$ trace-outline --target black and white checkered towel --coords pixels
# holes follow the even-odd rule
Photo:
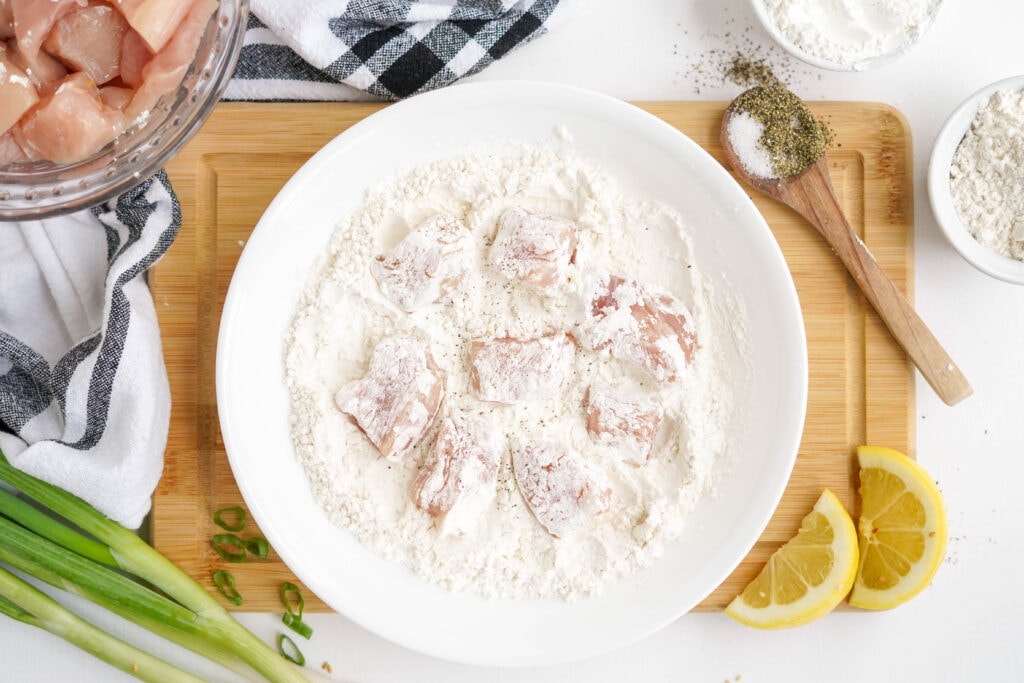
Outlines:
[[[163,173],[110,203],[67,217],[29,223],[0,223],[0,449],[14,465],[79,495],[125,526],[137,529],[150,509],[150,499],[161,474],[169,420],[170,398],[154,307],[146,283],[146,271],[170,246],[181,223],[179,205]],[[577,0],[251,0],[253,13],[240,63],[225,98],[259,100],[347,100],[375,96],[393,100],[443,86],[479,70],[550,28]]]
[[[362,92],[393,101],[440,87],[477,72],[560,22],[581,0],[251,0],[250,26],[233,82],[229,86],[226,99],[344,100],[360,98]]]

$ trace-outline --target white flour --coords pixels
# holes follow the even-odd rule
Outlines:
[[[838,65],[855,68],[867,61],[907,49],[916,42],[932,22],[942,0],[761,0],[777,27],[791,42],[810,54]]]
[[[565,137],[553,147],[504,143],[472,155],[436,162],[371,189],[362,208],[338,226],[328,256],[303,293],[286,346],[286,372],[293,405],[293,439],[315,496],[333,521],[381,556],[407,566],[426,579],[451,589],[489,596],[570,598],[597,593],[603,586],[649,564],[680,534],[689,511],[701,498],[712,494],[731,427],[741,411],[731,392],[749,383],[742,314],[737,303],[710,291],[693,259],[687,229],[678,215],[664,206],[623,197],[606,174],[578,157]],[[332,403],[339,386],[364,374],[372,349],[384,336],[410,331],[428,339],[430,353],[447,379],[441,412],[470,409],[500,430],[509,442],[522,437],[559,441],[570,446],[606,472],[613,490],[611,508],[597,517],[589,528],[559,540],[548,534],[531,514],[518,490],[507,451],[499,472],[497,496],[478,525],[468,535],[440,535],[430,516],[411,503],[410,489],[434,432],[399,463],[381,458],[360,431]],[[480,403],[471,392],[466,356],[470,340],[509,336],[526,338],[572,328],[582,313],[583,276],[593,269],[625,274],[669,289],[693,313],[699,346],[682,382],[660,392],[669,429],[645,466],[633,466],[593,445],[587,433],[581,405],[590,384],[629,384],[649,391],[658,388],[648,377],[624,364],[581,350],[560,395],[506,406]],[[478,266],[451,298],[409,313],[400,312],[382,296],[368,266],[375,255],[388,251],[415,225],[441,211],[461,217],[474,235]],[[513,205],[575,220],[580,230],[575,262],[565,282],[546,295],[515,285],[485,261],[498,214]]]
[[[950,173],[950,186],[954,205],[969,231],[978,242],[999,253],[1018,260],[1024,260],[1024,92],[999,91],[980,107],[969,130],[955,152]]]

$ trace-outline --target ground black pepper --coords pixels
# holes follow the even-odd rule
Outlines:
[[[778,177],[789,177],[802,171],[823,157],[832,137],[830,129],[813,115],[800,98],[776,81],[772,84],[757,86],[746,91],[734,100],[732,107],[735,112],[746,112],[765,127],[760,140],[768,154],[773,170]]]
[[[751,72],[733,67],[743,62],[760,63],[766,67],[760,76],[766,76],[769,69],[775,79],[788,83],[798,79],[807,81],[824,79],[821,70],[816,70],[795,59],[776,44],[764,40],[762,28],[747,11],[738,11],[727,3],[697,3],[702,5],[701,13],[706,12],[706,29],[699,32],[700,50],[688,51],[697,32],[677,22],[682,38],[672,46],[672,55],[683,58],[674,83],[685,86],[692,95],[708,94],[714,96],[731,95],[727,92],[729,84],[744,87],[766,84]]]
[[[767,86],[776,84],[780,81],[775,75],[772,69],[765,60],[745,56],[737,53],[725,69],[725,76],[728,81],[741,86],[748,86],[763,85]]]

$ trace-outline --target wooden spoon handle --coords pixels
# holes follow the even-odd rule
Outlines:
[[[803,215],[819,230],[836,253],[897,341],[916,365],[922,375],[943,401],[952,406],[971,395],[973,391],[964,375],[931,331],[881,267],[860,238],[853,231],[839,206],[830,182],[826,162],[821,160],[804,172],[803,182],[784,184],[780,198]]]

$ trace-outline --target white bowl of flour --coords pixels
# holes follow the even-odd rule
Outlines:
[[[888,3],[875,0],[752,0],[753,9],[768,32],[783,48],[806,63],[822,68],[841,71],[858,71],[876,68],[892,62],[917,43],[934,21],[942,0],[896,0]]]
[[[971,264],[982,272],[1010,283],[1024,284],[1024,75],[994,82],[972,94],[950,116],[937,136],[930,159],[927,179],[930,202],[938,224],[953,247]]]
[[[226,297],[217,351],[217,402],[226,452],[246,504],[280,557],[327,605],[371,631],[410,649],[449,660],[488,666],[535,666],[590,657],[626,645],[670,623],[694,607],[732,572],[760,536],[786,488],[802,434],[808,378],[805,334],[795,288],[780,249],[754,203],[719,163],[680,131],[636,107],[600,94],[551,84],[504,82],[459,85],[395,104],[348,129],[307,162],[274,199],[246,244]],[[566,390],[532,404],[500,409],[474,401],[465,364],[465,335],[531,337],[571,324],[574,278],[565,282],[567,298],[539,299],[508,288],[493,272],[473,271],[478,287],[405,315],[386,304],[368,271],[375,254],[388,250],[426,215],[441,210],[461,216],[483,250],[499,210],[511,204],[575,218],[580,227],[574,269],[599,267],[657,283],[690,308],[699,342],[685,391],[662,395],[679,427],[671,447],[639,467],[610,461],[588,444],[579,404],[587,387],[570,379]],[[366,372],[367,350],[395,332],[421,335],[446,378],[443,408],[475,409],[510,442],[532,432],[574,447],[612,481],[611,507],[571,537],[554,538],[529,514],[515,480],[501,474],[496,498],[466,536],[442,536],[426,513],[411,504],[409,490],[424,453],[411,451],[396,461],[380,457],[333,403],[337,388]],[[575,378],[616,381],[625,368],[578,352]]]

